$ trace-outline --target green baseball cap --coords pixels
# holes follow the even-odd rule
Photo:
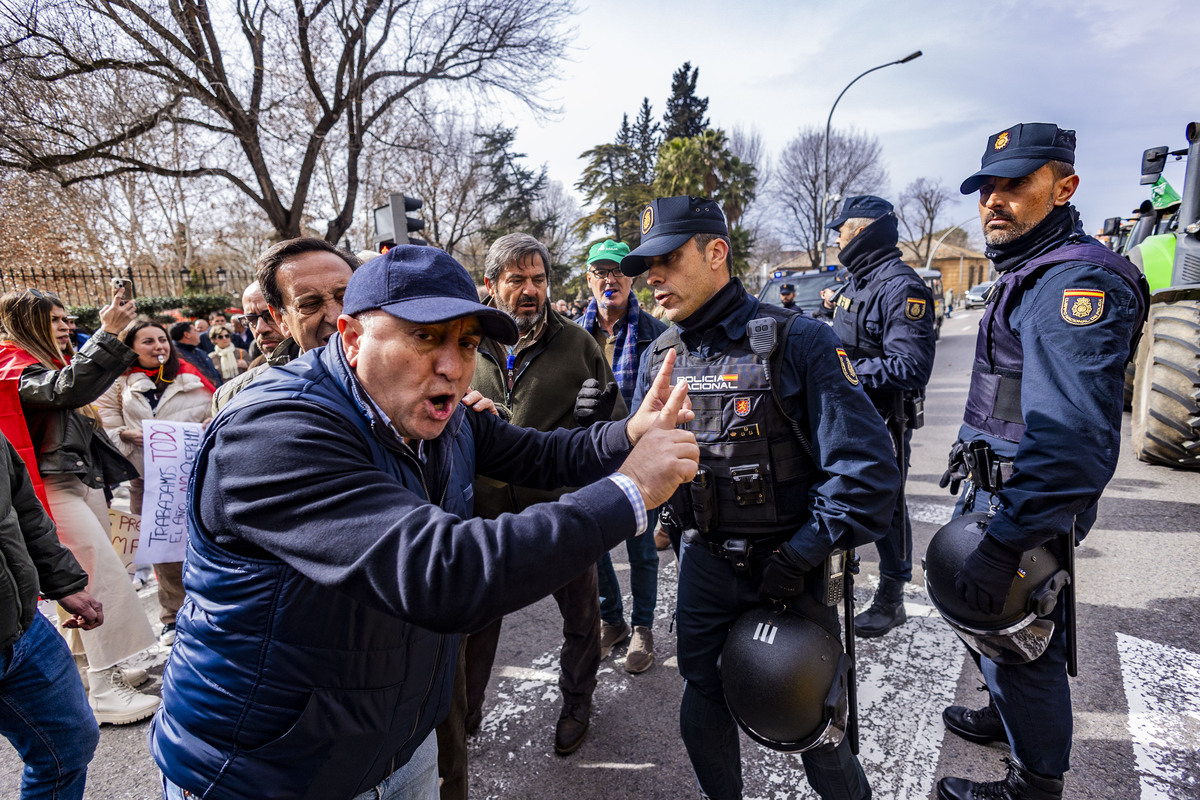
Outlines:
[[[630,252],[630,246],[625,243],[609,239],[595,244],[590,248],[587,262],[589,266],[600,261],[609,261],[619,264],[624,257]]]

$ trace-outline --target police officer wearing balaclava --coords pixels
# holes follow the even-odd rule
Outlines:
[[[902,476],[902,487],[911,455],[912,432],[922,422],[918,409],[932,370],[935,351],[935,327],[931,292],[915,271],[902,261],[898,243],[898,221],[891,202],[868,195],[847,198],[838,217],[827,226],[838,233],[839,259],[849,272],[849,284],[838,297],[832,323],[871,401],[888,426]],[[855,634],[864,637],[879,637],[906,621],[902,590],[912,576],[912,530],[902,490],[887,535],[877,543],[880,581],[871,606],[855,617]]]
[[[746,610],[780,602],[840,639],[836,610],[818,599],[820,568],[833,551],[878,539],[888,527],[900,481],[885,428],[861,389],[851,364],[829,327],[797,312],[758,302],[729,271],[730,241],[723,213],[712,200],[684,196],[656,199],[643,211],[641,244],[620,262],[625,275],[647,274],[647,283],[674,326],[658,337],[643,358],[634,407],[639,405],[655,366],[675,350],[674,378],[688,382],[702,466],[685,499],[679,492],[662,510],[679,550],[677,657],[686,684],[680,710],[682,737],[702,793],[713,800],[741,798],[742,786],[738,729],[726,702],[718,660],[732,625]],[[847,738],[801,753],[810,785],[826,800],[863,800],[871,795],[868,783]]]
[[[1145,281],[1132,264],[1085,234],[1071,200],[1081,180],[1074,174],[1075,132],[1047,123],[1025,123],[990,136],[979,171],[961,184],[962,194],[977,193],[987,252],[1000,276],[992,288],[980,326],[964,422],[942,485],[956,490],[971,461],[993,463],[986,473],[972,476],[999,486],[997,491],[978,490],[968,481],[955,512],[996,510],[980,543],[954,578],[958,597],[980,614],[999,615],[1012,588],[1023,553],[1044,545],[1062,562],[1095,522],[1098,499],[1114,472],[1119,454],[1124,368],[1144,320],[1147,301]],[[946,777],[938,785],[939,800],[1060,800],[1071,749],[1072,715],[1068,677],[1067,606],[1061,598],[1046,618],[1055,625],[1046,650],[1030,662],[1005,665],[975,653],[992,701],[981,710],[949,706],[943,716],[947,729],[975,743],[1009,742],[1014,756],[1004,780],[985,783]],[[990,458],[979,458],[970,446],[990,450]]]

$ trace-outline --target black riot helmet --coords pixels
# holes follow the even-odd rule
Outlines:
[[[811,621],[781,606],[759,606],[745,612],[734,624],[726,640],[719,663],[727,705],[741,729],[755,741],[771,749],[793,754],[828,744],[837,745],[844,736],[848,715],[848,681],[849,663],[838,637]]]
[[[926,576],[926,589],[933,605],[970,648],[1000,664],[1021,664],[1035,660],[1047,649],[1055,623],[1045,618],[1054,610],[1060,590],[1071,580],[1066,570],[1061,569],[1057,559],[1044,545],[1024,553],[1004,608],[998,615],[989,615],[970,608],[956,593],[955,577],[985,535],[990,516],[984,513],[969,513],[952,520],[936,532],[929,545],[923,563]]]

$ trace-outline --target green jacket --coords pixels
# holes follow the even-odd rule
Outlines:
[[[502,416],[514,425],[548,431],[558,428],[577,428],[573,413],[577,395],[584,381],[593,377],[603,386],[615,381],[611,368],[593,336],[578,325],[547,308],[546,328],[539,339],[515,358],[513,389],[507,390],[506,347],[486,338],[478,349],[473,387],[496,404]],[[475,513],[484,518],[493,519],[506,512],[518,512],[535,503],[554,501],[572,489],[544,491],[515,486],[479,476],[475,484]],[[612,419],[622,419],[629,411],[619,393]]]
[[[289,337],[282,340],[266,358],[264,362],[255,366],[223,383],[213,395],[211,416],[215,417],[233,398],[258,377],[272,367],[285,365],[300,355],[300,350],[293,338]]]
[[[0,650],[12,644],[28,629],[37,612],[38,593],[55,600],[85,589],[89,577],[70,552],[58,540],[55,527],[35,493],[26,467],[9,441],[0,434]]]

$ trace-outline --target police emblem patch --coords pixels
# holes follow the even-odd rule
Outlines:
[[[919,320],[924,317],[926,306],[926,301],[921,298],[916,298],[908,297],[906,303],[906,307],[905,314],[908,319],[913,320]]]
[[[998,136],[993,149],[997,151],[1004,149],[1008,145],[1010,138],[1009,132],[1005,131]]]
[[[1103,313],[1105,294],[1103,290],[1081,289],[1068,289],[1063,291],[1063,298],[1060,312],[1063,319],[1070,324],[1080,326],[1089,325],[1099,320]]]
[[[843,374],[851,385],[859,385],[859,379],[847,354],[844,349],[838,348],[836,352],[838,356]]]
[[[647,206],[642,213],[641,222],[641,233],[644,235],[649,232],[653,224],[654,216],[652,206]]]
[[[738,417],[745,418],[751,413],[751,398],[747,397],[738,397],[734,399],[734,412]]]

